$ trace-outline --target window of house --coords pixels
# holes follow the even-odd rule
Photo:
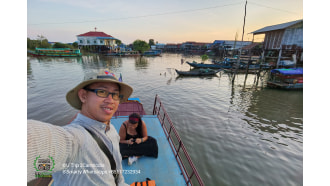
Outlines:
[[[96,42],[98,41],[94,40],[94,44],[98,43]]]
[[[100,43],[103,44],[103,40],[100,40]]]
[[[83,43],[83,40],[80,40],[80,43]]]
[[[90,42],[88,39],[87,41],[88,45]]]

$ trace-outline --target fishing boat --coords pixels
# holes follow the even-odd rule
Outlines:
[[[103,55],[108,56],[112,56],[127,57],[133,57],[140,56],[139,52],[137,51],[121,51],[123,52],[113,53],[115,52],[111,53],[106,53]]]
[[[249,69],[248,72],[248,74],[254,74],[258,73],[259,70],[255,69]],[[245,74],[246,73],[246,69],[238,69],[236,72],[238,74]],[[235,73],[235,70],[236,69],[224,69],[224,72],[227,73]]]
[[[161,54],[161,50],[148,50],[150,51],[145,51],[143,54],[143,56],[160,56]]]
[[[128,172],[139,171],[135,174],[123,174],[126,183],[130,184],[137,181],[145,181],[147,177],[155,181],[157,186],[161,186],[174,185],[178,186],[195,185],[204,185],[204,184],[187,151],[181,139],[164,107],[164,105],[161,101],[158,95],[156,95],[152,115],[146,115],[142,104],[138,98],[129,99],[129,101],[119,105],[118,109],[111,120],[112,125],[113,124],[117,131],[119,131],[120,127],[124,121],[128,120],[128,115],[134,112],[139,113],[147,126],[148,135],[152,136],[157,140],[159,151],[158,158],[148,157],[141,157],[131,165],[128,165],[127,159],[122,161],[122,166],[123,170]]]
[[[30,50],[28,50],[28,54],[30,54],[34,56],[40,56],[57,57],[80,57],[81,55],[80,51],[79,49],[61,48],[36,48],[34,51]]]
[[[267,87],[273,88],[288,89],[303,89],[303,68],[292,68],[288,69],[274,69],[270,71],[270,76],[267,82]]]
[[[215,64],[225,64],[230,65],[228,64],[232,65],[237,63],[238,59],[239,58],[234,57],[234,58],[229,57],[225,57],[225,59],[224,57],[222,61],[220,61],[212,60],[212,63]]]
[[[225,57],[223,61],[217,61],[213,60],[212,63],[214,64],[221,65],[221,68],[227,69],[231,68],[236,65],[238,59],[236,58],[231,58]]]
[[[187,76],[208,76],[215,75],[220,71],[222,70],[220,69],[216,70],[212,69],[206,69],[200,68],[200,69],[188,71],[180,71],[176,69],[174,70],[176,71],[178,75]]]
[[[219,64],[210,64],[198,63],[194,61],[192,62],[187,62],[189,61],[185,62],[191,66],[191,67],[198,68],[214,68],[219,69],[223,67],[223,65]]]

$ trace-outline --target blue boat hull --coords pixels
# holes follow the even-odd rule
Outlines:
[[[303,89],[303,68],[292,68],[290,69],[275,69],[271,70],[271,73],[268,81],[267,82],[267,86],[271,88],[290,89]]]
[[[303,83],[297,83],[293,84],[281,83],[267,82],[267,87],[272,88],[276,88],[290,90],[298,90],[303,89]]]
[[[214,64],[207,64],[195,63],[185,62],[187,63],[191,66],[197,68],[215,68],[219,69],[222,68],[222,65]]]

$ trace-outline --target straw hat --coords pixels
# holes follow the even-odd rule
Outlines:
[[[79,84],[74,88],[67,93],[66,98],[68,103],[73,107],[79,110],[81,109],[82,103],[78,95],[78,91],[83,88],[90,84],[97,82],[102,82],[117,83],[120,87],[120,94],[124,96],[123,97],[120,101],[120,103],[127,101],[127,100],[132,93],[133,92],[133,88],[127,84],[124,83],[118,80],[112,72],[108,70],[104,70],[106,71],[101,72],[96,76],[92,76],[88,78],[85,78],[85,80]]]

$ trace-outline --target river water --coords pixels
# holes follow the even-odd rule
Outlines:
[[[27,57],[27,119],[34,119],[62,126],[67,124],[77,112],[66,101],[65,96],[67,92],[83,80],[85,74],[98,73],[99,69],[108,68],[118,76],[122,74],[124,82],[132,86],[134,91],[131,97],[139,97],[148,115],[152,113],[153,104],[156,93],[159,95],[190,155],[205,185],[232,185],[236,186],[247,185],[255,186],[260,185],[303,185],[303,91],[288,91],[263,88],[254,89],[255,75],[249,75],[244,88],[244,81],[245,75],[236,75],[234,86],[231,82],[232,77],[224,72],[212,77],[178,77],[173,69],[190,70],[189,64],[181,64],[182,57],[187,61],[200,61],[200,56],[183,56],[179,54],[164,54],[160,57],[126,58],[100,56],[92,55],[84,55],[80,58],[41,58]]]

